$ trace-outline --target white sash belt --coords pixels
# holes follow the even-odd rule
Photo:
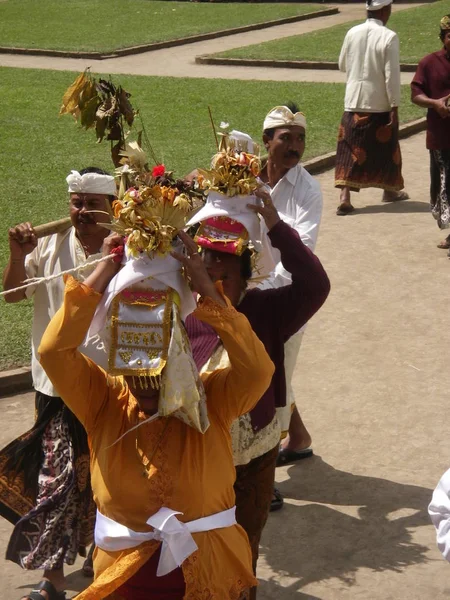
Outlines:
[[[160,559],[157,570],[157,576],[166,575],[181,565],[185,559],[193,553],[198,548],[191,534],[232,526],[236,524],[235,511],[235,506],[230,509],[186,523],[181,523],[175,515],[184,514],[165,507],[163,507],[146,521],[155,530],[147,532],[137,532],[105,516],[97,511],[95,530],[95,542],[98,547],[106,551],[119,551],[137,546],[146,541],[155,540],[162,542]]]

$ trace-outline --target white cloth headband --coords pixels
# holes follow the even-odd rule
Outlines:
[[[116,196],[117,193],[115,180],[113,176],[94,173],[86,173],[82,175],[73,169],[66,179],[69,193],[81,193],[102,194]]]
[[[369,11],[374,11],[379,10],[384,7],[387,6],[393,2],[393,0],[371,0],[373,1],[369,4],[370,3],[366,2],[366,9]]]
[[[263,131],[269,129],[280,127],[300,126],[306,130],[306,118],[304,114],[300,112],[294,114],[287,106],[277,106],[268,113],[264,120],[263,127]]]

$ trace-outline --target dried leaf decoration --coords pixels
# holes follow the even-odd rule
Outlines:
[[[80,74],[64,94],[60,114],[72,114],[76,120],[79,120],[82,127],[88,129],[95,127],[97,142],[100,143],[104,138],[117,143],[112,146],[112,156],[115,166],[119,166],[120,158],[120,153],[125,147],[125,124],[131,128],[136,114],[129,100],[130,94],[120,86],[116,86],[110,81],[102,79],[96,80],[87,69],[84,73]]]

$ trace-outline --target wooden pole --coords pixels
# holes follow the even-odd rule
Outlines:
[[[54,221],[40,225],[34,227],[34,231],[38,239],[47,236],[57,233],[65,232],[71,225],[71,221],[70,216],[62,219]]]

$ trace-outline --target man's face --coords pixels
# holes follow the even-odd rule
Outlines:
[[[286,169],[288,170],[296,166],[301,159],[305,149],[305,129],[300,126],[293,126],[289,127],[284,127],[276,128],[272,139],[265,135],[262,137],[269,156],[269,160],[274,163],[277,167]]]
[[[450,29],[449,31],[445,31],[445,33],[443,41],[444,47],[448,54],[450,54]]]
[[[233,306],[237,306],[242,292],[245,288],[245,283],[241,275],[241,264],[240,257],[230,254],[207,249],[202,253],[205,266],[208,273],[213,282],[222,281],[225,295],[228,297]]]
[[[70,193],[70,216],[72,224],[79,233],[84,234],[96,234],[100,229],[97,223],[102,223],[109,222],[110,218],[108,210],[110,201],[108,196],[104,194],[92,194]],[[105,231],[102,227],[101,231]]]

